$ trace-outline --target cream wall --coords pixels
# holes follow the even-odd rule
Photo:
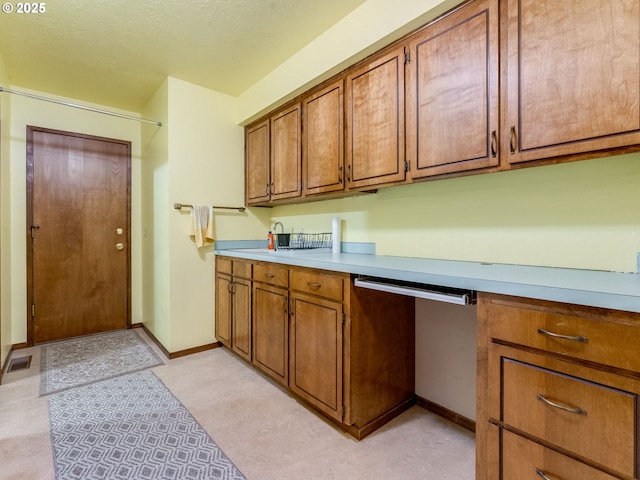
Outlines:
[[[300,205],[275,207],[272,213],[273,220],[282,221],[286,228],[311,232],[330,231],[331,218],[337,215],[343,219],[343,241],[363,241],[376,243],[378,254],[515,264],[533,265],[626,272],[636,272],[640,238],[640,153],[506,172],[442,180],[379,190],[378,194]]]
[[[244,131],[234,120],[235,98],[169,77],[145,110],[145,115],[166,119],[167,124],[161,132],[150,126],[143,126],[144,160],[143,203],[144,269],[145,324],[170,353],[214,343],[214,262],[213,245],[198,249],[188,233],[190,209],[174,210],[173,203],[244,206]],[[215,239],[255,239],[265,235],[269,214],[263,209],[251,209],[243,212],[214,210]]]
[[[142,322],[140,247],[140,185],[141,173],[140,150],[140,126],[138,122],[81,110],[15,95],[11,99],[11,108],[10,177],[10,200],[11,208],[6,218],[2,218],[3,232],[8,225],[10,229],[11,260],[10,264],[12,344],[27,342],[26,239],[26,129],[29,125],[125,140],[132,142],[132,207],[131,253],[132,257],[132,323]],[[90,105],[95,108],[110,110],[108,106]],[[29,92],[42,96],[52,96],[41,92]],[[65,99],[74,103],[79,103],[72,99]],[[22,90],[13,85],[11,89]]]
[[[10,185],[10,108],[11,100],[8,94],[0,94],[0,225],[3,225],[0,229],[0,369],[3,368],[12,344],[11,299],[11,256],[10,229],[3,227],[8,224],[11,208]],[[6,85],[8,81],[8,75],[1,53],[0,55],[0,85]]]
[[[214,262],[213,245],[198,249],[188,232],[190,209],[178,211],[172,208],[173,203],[237,206],[244,206],[244,130],[235,123],[233,116],[234,98],[169,77],[169,166],[170,178],[169,189],[170,205],[166,205],[169,216],[170,254],[170,312],[171,324],[169,348],[172,352],[214,342]],[[214,210],[215,239],[253,239],[265,235],[267,218],[263,209],[253,209],[241,213],[234,211]]]
[[[141,127],[142,148],[141,220],[142,238],[142,299],[144,316],[143,323],[163,345],[168,346],[170,338],[169,289],[169,215],[168,211],[169,197],[169,166],[168,83],[167,79],[144,108],[143,116],[163,122],[163,127],[144,123]]]

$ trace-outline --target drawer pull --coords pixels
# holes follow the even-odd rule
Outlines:
[[[307,282],[307,285],[312,288],[320,288],[322,285],[319,283],[317,283]]]
[[[543,395],[537,394],[537,398],[544,403],[548,405],[568,412],[587,416],[587,411],[583,409],[566,405],[552,401],[544,397]]]
[[[274,278],[274,274],[268,273],[267,273],[264,275],[268,278]]]
[[[545,480],[553,480],[553,478],[549,476],[543,471],[536,467],[533,468],[535,468],[535,472],[542,478]]]
[[[587,343],[588,339],[587,337],[579,336],[572,336],[559,334],[540,328],[536,331],[540,334],[549,336],[554,338],[572,341],[584,343]]]

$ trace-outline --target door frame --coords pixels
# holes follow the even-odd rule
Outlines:
[[[34,302],[34,279],[33,244],[31,236],[31,228],[34,218],[33,203],[34,155],[33,136],[34,132],[40,132],[120,144],[125,146],[127,150],[126,165],[126,192],[127,197],[126,228],[127,298],[126,320],[127,328],[131,328],[131,193],[131,142],[129,141],[78,133],[35,126],[27,125],[26,166],[26,231],[27,256],[26,258],[27,280],[27,346],[34,346],[34,319],[31,306]]]

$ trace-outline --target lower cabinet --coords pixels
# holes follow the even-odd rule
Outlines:
[[[640,315],[616,311],[496,295],[482,294],[479,298],[479,353],[477,435],[478,479],[629,479],[640,479],[640,408],[640,359],[636,351],[640,340]]]
[[[245,261],[237,261],[219,257],[216,260],[216,276],[215,285],[216,311],[215,334],[217,339],[224,345],[230,348],[245,360],[251,361],[251,343],[252,339],[251,328],[252,301],[251,280],[251,264]]]
[[[289,334],[288,295],[287,290],[280,287],[255,282],[253,288],[253,349],[253,365],[258,369],[283,385],[288,385],[288,356]]]
[[[415,311],[413,298],[354,287],[351,275],[307,268],[278,265],[267,262],[253,262],[251,317],[250,361],[254,367],[287,389],[292,394],[358,440],[363,438],[414,404],[415,350]],[[236,330],[242,328],[227,319],[239,311],[226,289],[235,281],[231,275],[217,269],[216,282],[216,335],[223,344],[246,359],[244,353],[234,341]],[[216,257],[221,260],[234,262],[227,257]]]
[[[290,360],[290,389],[327,415],[339,421],[343,419],[343,303],[293,292],[291,303]]]

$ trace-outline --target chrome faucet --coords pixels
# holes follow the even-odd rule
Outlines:
[[[282,223],[278,221],[274,223],[273,230],[274,233],[278,233],[276,232],[276,228],[279,224],[283,232],[280,233],[284,233],[284,227]]]

